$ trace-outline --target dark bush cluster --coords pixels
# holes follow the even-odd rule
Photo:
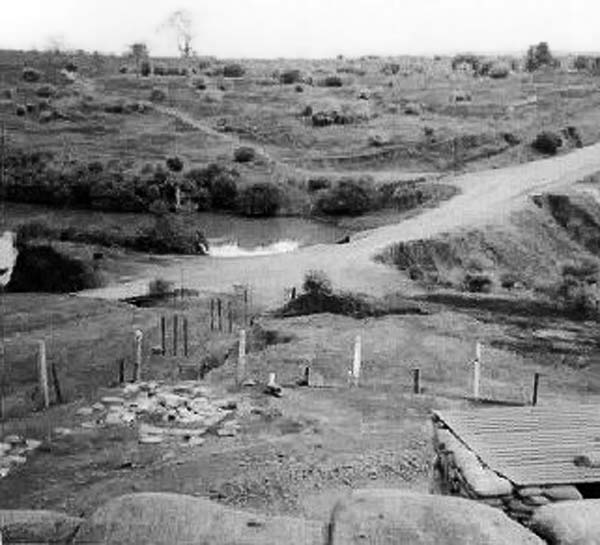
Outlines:
[[[302,74],[300,70],[296,69],[289,69],[291,70],[286,70],[280,74],[279,79],[281,84],[286,84],[284,85],[299,83],[302,81]]]
[[[339,180],[333,188],[328,190],[321,195],[317,202],[317,209],[324,214],[333,215],[347,215],[354,216],[363,214],[368,211],[371,210],[376,201],[376,193],[373,185],[373,181],[370,177],[366,176],[357,179],[346,177]]]
[[[185,173],[183,190],[188,194],[198,210],[235,210],[237,203],[237,198],[238,194],[237,185],[239,178],[239,173],[234,169],[221,164],[213,163],[204,168],[195,168]]]
[[[255,149],[249,146],[242,146],[237,148],[234,152],[234,160],[239,163],[246,163],[254,161],[256,157],[256,153]]]
[[[22,77],[23,81],[30,83],[35,83],[39,82],[42,78],[42,74],[40,71],[30,67],[25,67],[22,72]]]
[[[324,79],[319,82],[319,85],[323,87],[343,87],[343,82],[342,80],[339,76],[331,75],[324,78]]]
[[[98,287],[102,284],[100,277],[92,266],[78,259],[72,258],[62,254],[49,245],[34,245],[19,243],[19,252],[11,278],[6,289],[11,292],[49,292],[60,293],[78,291]]]
[[[151,75],[151,71],[152,71],[150,62],[146,60],[145,60],[141,62],[140,67],[140,74],[144,77],[148,77]]]
[[[354,116],[350,114],[336,111],[335,109],[331,111],[322,111],[314,112],[311,117],[313,127],[325,127],[333,125],[346,125],[354,123],[356,120]]]
[[[223,76],[227,78],[238,78],[244,76],[245,70],[243,66],[239,64],[228,64],[223,67]]]
[[[253,217],[266,217],[275,216],[281,207],[282,201],[282,197],[281,190],[274,184],[267,182],[260,182],[244,188],[240,193],[238,201],[238,208],[239,212],[246,216]]]
[[[556,133],[549,131],[543,131],[536,136],[535,140],[531,144],[534,149],[542,153],[549,155],[555,155],[563,143],[562,138]]]

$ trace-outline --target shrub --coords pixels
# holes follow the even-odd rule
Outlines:
[[[508,77],[510,73],[510,66],[505,63],[496,63],[491,66],[488,73],[489,77],[493,79],[503,79]]]
[[[404,113],[407,115],[421,115],[422,111],[422,108],[420,104],[413,102],[406,104],[404,108]]]
[[[156,278],[149,283],[149,294],[154,296],[165,295],[173,292],[174,288],[174,284],[173,283],[162,278]]]
[[[331,183],[329,179],[324,177],[319,177],[313,178],[308,179],[307,186],[309,192],[314,192],[325,189],[329,189],[331,187]]]
[[[285,84],[292,84],[300,82],[302,79],[301,71],[297,69],[290,69],[292,70],[287,70],[282,73],[279,78],[280,79],[280,83]]]
[[[491,278],[485,274],[477,273],[466,273],[463,282],[464,289],[470,292],[479,293],[488,293],[491,291],[493,283]]]
[[[162,102],[166,100],[167,96],[164,90],[157,88],[153,88],[150,94],[150,100],[153,102]]]
[[[304,89],[302,85],[296,85],[294,89],[295,89],[295,92],[300,93],[304,92]]]
[[[78,70],[78,66],[72,61],[70,61],[65,64],[64,69],[68,71],[69,72],[77,72]]]
[[[549,131],[543,131],[536,136],[535,140],[531,144],[534,149],[542,153],[550,155],[555,155],[560,147],[562,146],[562,138],[557,134],[553,132]]]
[[[254,148],[247,146],[242,146],[237,148],[234,152],[234,160],[239,163],[245,163],[254,161],[256,157],[256,152]]]
[[[274,184],[267,182],[259,182],[245,188],[241,192],[239,198],[238,208],[241,213],[250,217],[266,217],[275,216],[281,206],[282,197],[280,189]]]
[[[20,117],[22,117],[26,115],[26,107],[23,105],[17,105],[15,110],[15,114]]]
[[[539,44],[530,46],[527,52],[525,63],[525,67],[528,72],[532,72],[544,66],[552,67],[556,66],[556,62],[551,52],[547,42],[540,42]]]
[[[312,106],[308,105],[302,110],[302,111],[300,115],[303,117],[311,117],[313,114],[313,110]]]
[[[320,270],[309,270],[304,277],[302,288],[304,293],[313,294],[330,294],[333,292],[331,280],[329,278],[326,273]]]
[[[374,203],[374,191],[372,187],[372,180],[366,177],[357,180],[350,178],[344,178],[338,181],[335,187],[329,190],[318,199],[317,208],[323,213],[331,215],[360,215],[370,210]]]
[[[42,73],[35,69],[29,67],[25,67],[22,72],[22,77],[23,81],[30,83],[35,83],[40,81],[42,77]]]
[[[179,216],[165,215],[159,215],[156,219],[153,227],[148,230],[141,232],[138,236],[136,242],[137,249],[143,251],[165,254],[171,253],[184,254],[204,254],[209,246],[203,234],[199,231],[192,233],[187,230],[183,221]]]
[[[101,279],[92,266],[80,260],[72,258],[56,251],[53,247],[46,245],[37,245],[21,244],[11,279],[7,287],[7,291],[16,292],[48,292],[63,293],[98,287],[101,285]]]
[[[193,86],[198,90],[205,90],[207,89],[207,85],[205,80],[203,79],[205,78],[195,78],[193,81]]]
[[[156,65],[153,67],[153,71],[154,75],[158,76],[162,76],[166,75],[166,67],[161,65]]]
[[[245,73],[244,67],[239,64],[228,64],[223,67],[223,76],[229,78],[235,78],[242,77]]]
[[[179,157],[178,156],[174,156],[166,159],[166,165],[168,169],[172,172],[176,172],[177,173],[182,171],[184,166],[183,160]]]
[[[121,66],[119,69],[119,73],[124,74],[128,73],[128,67],[126,66]],[[150,75],[148,74],[142,74],[145,75]]]
[[[338,76],[332,75],[324,78],[321,83],[321,86],[326,87],[341,87],[343,86],[343,82],[341,78]]]
[[[395,75],[399,73],[400,69],[400,65],[396,63],[388,63],[383,66],[381,70],[384,74],[389,75]]]
[[[45,98],[49,98],[53,97],[56,93],[56,88],[52,85],[48,84],[40,86],[36,90],[36,94],[38,97]]]
[[[239,175],[237,171],[225,167],[217,164],[212,164],[203,170],[204,184],[209,193],[212,207],[216,209],[234,210],[237,204],[237,182]]]
[[[510,272],[505,272],[500,276],[500,281],[502,288],[509,289],[513,289],[520,281],[519,277],[517,274]]]
[[[151,73],[151,65],[149,61],[145,60],[141,62],[140,67],[140,74],[144,77],[149,77]]]

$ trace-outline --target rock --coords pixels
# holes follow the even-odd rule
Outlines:
[[[119,408],[114,409],[109,411],[105,418],[105,423],[108,425],[113,425],[128,424],[133,422],[137,419],[134,413],[129,411],[123,410]]]
[[[139,437],[139,442],[143,444],[157,444],[162,443],[164,439],[162,436],[158,435],[143,435]]]
[[[42,510],[0,510],[0,534],[6,543],[65,543],[70,541],[84,520],[61,513]]]
[[[11,446],[22,445],[26,442],[25,441],[23,437],[15,434],[11,435],[9,435],[4,438],[4,442],[10,444]]]
[[[325,380],[322,374],[318,373],[318,372],[311,369],[308,378],[308,386],[314,388],[321,388],[325,386]]]
[[[176,394],[164,392],[157,395],[157,399],[159,403],[167,407],[176,408],[182,405],[186,405],[187,399],[184,397]]]
[[[237,407],[237,400],[233,399],[223,399],[215,401],[215,405],[219,408],[223,410],[231,411],[236,409]]]
[[[2,456],[7,452],[11,450],[12,446],[12,445],[6,442],[0,442],[0,456]]]
[[[123,393],[126,395],[133,395],[137,394],[140,390],[140,385],[138,384],[127,384],[123,389]]]
[[[19,455],[15,454],[11,454],[4,457],[4,461],[12,465],[21,465],[26,463],[27,461],[26,457]]]
[[[481,467],[480,469],[472,470],[462,473],[468,484],[473,490],[478,497],[486,497],[503,496],[512,494],[513,490],[512,484],[508,480],[501,477],[492,471]]]
[[[9,474],[10,470],[11,469],[7,466],[0,466],[0,478],[4,478],[5,477]],[[0,533],[1,535],[1,531]]]
[[[98,427],[98,423],[95,421],[87,421],[81,423],[80,426],[85,429],[94,429]]]
[[[64,427],[58,427],[53,430],[56,435],[70,435],[73,433],[72,429]]]
[[[580,500],[584,498],[575,486],[564,485],[562,486],[557,486],[547,487],[543,488],[543,495],[549,499],[553,501]]]
[[[205,441],[203,438],[196,436],[191,436],[184,444],[187,446],[194,447],[203,445]]]
[[[115,498],[100,508],[87,520],[83,523],[75,538],[75,544],[100,543],[107,545],[127,544],[132,545],[164,545],[202,543],[213,545],[322,545],[324,541],[322,523],[287,517],[268,517],[234,510],[205,499],[176,494],[160,493],[140,493]]]
[[[125,401],[122,397],[112,396],[107,396],[100,399],[103,404],[108,406],[123,405]]]
[[[532,530],[553,545],[598,545],[600,541],[600,500],[596,499],[568,501],[551,504],[538,508],[531,520],[531,526]]]
[[[253,379],[251,378],[249,378],[245,380],[244,381],[242,384],[243,387],[252,387],[256,386],[257,382]]]
[[[154,355],[162,355],[162,348],[160,345],[156,345],[151,347],[151,354]]]
[[[329,529],[329,545],[352,545],[356,544],[389,545],[407,544],[414,545],[431,545],[435,544],[452,545],[545,545],[539,538],[509,518],[499,510],[477,502],[455,497],[419,494],[398,490],[373,490],[356,490],[349,498],[339,501],[332,511]]]
[[[92,407],[82,407],[75,412],[79,416],[90,416],[93,414],[94,410]]]
[[[27,439],[25,443],[26,443],[26,449],[27,451],[31,451],[37,449],[42,443],[41,441],[33,439]]]
[[[105,407],[103,403],[97,402],[92,405],[92,409],[95,411],[101,411],[105,409]]]

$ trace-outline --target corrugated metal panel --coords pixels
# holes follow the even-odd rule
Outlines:
[[[575,456],[590,452],[600,452],[600,405],[559,405],[551,407],[518,407],[486,408],[470,411],[443,411],[434,413],[443,422],[488,466],[517,485],[572,484],[591,482],[600,482],[600,468],[577,467],[573,462]]]

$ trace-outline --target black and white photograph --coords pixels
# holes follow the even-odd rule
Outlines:
[[[600,545],[600,2],[589,0],[0,0],[0,545]]]

